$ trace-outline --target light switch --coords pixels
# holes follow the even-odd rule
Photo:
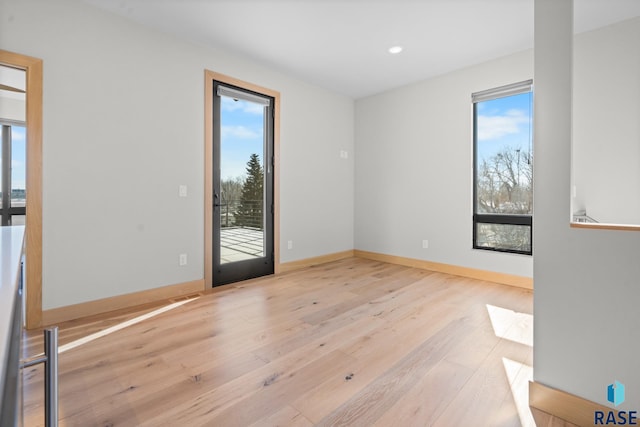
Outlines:
[[[187,197],[188,192],[187,191],[187,185],[180,185],[179,188],[179,197]]]

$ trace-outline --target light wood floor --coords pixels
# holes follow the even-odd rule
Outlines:
[[[442,426],[524,426],[569,427],[567,423],[528,408],[527,389],[532,367],[531,327],[532,294],[525,290],[400,266],[353,258],[278,276],[253,280],[217,289],[170,310],[60,354],[60,425],[65,426]],[[134,312],[118,313],[60,325],[61,346],[154,310],[155,306]],[[25,370],[25,425],[42,426],[43,373],[41,366]],[[28,332],[24,353],[31,355],[42,350],[41,332]]]

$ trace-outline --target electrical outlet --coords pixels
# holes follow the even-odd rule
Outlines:
[[[187,185],[179,185],[179,197],[187,197],[188,192]]]
[[[422,247],[423,249],[427,249],[429,246],[429,241],[425,239],[426,240],[422,240]]]
[[[291,250],[293,247],[293,242],[292,240],[288,240],[287,245],[288,250]]]
[[[184,266],[187,265],[187,254],[180,254],[179,257],[179,264],[180,266]]]

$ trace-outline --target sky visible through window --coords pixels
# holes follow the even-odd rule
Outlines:
[[[263,140],[264,134],[264,121],[265,107],[257,104],[242,100],[235,101],[231,97],[221,96],[221,179],[225,180],[230,178],[245,177],[247,163],[252,153],[258,154],[264,168]]]
[[[531,152],[532,148],[531,140],[532,134],[531,128],[532,124],[532,93],[521,94],[477,103],[477,148],[478,162],[481,163],[483,159],[489,159],[505,149],[520,149],[522,153]]]

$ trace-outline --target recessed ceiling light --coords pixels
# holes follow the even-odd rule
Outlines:
[[[402,46],[394,46],[388,49],[389,54],[390,53],[393,54],[397,54],[401,52],[402,52],[403,49]]]

